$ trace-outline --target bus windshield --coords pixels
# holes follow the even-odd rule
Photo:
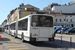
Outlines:
[[[53,27],[53,17],[49,16],[41,15],[33,15],[32,17],[32,21],[31,26],[36,27]]]

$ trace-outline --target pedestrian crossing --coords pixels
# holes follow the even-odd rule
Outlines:
[[[4,38],[4,40],[6,45],[9,50],[28,50],[29,48],[24,45],[16,40],[12,37],[8,37],[4,36],[6,38],[11,40],[7,41],[6,42]]]

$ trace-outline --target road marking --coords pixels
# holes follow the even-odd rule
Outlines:
[[[20,47],[22,48],[26,46],[8,46],[8,48]]]
[[[20,44],[22,43],[13,42],[9,42],[6,44]]]
[[[28,47],[24,45],[20,42],[16,40],[14,40],[16,39],[9,36],[6,36],[2,35],[6,38],[9,39],[7,42],[5,38],[4,40],[9,50],[21,50],[30,49]]]
[[[10,47],[26,47],[24,45],[18,46],[14,45],[16,46],[7,46]]]
[[[25,48],[13,48],[8,50],[19,50],[26,49],[30,49],[27,47]]]
[[[15,42],[11,41],[9,42],[4,42],[7,43],[19,43],[21,42],[13,41]]]
[[[5,43],[8,45],[23,45],[21,44],[17,44],[15,43],[11,44],[7,43],[9,44]]]
[[[19,41],[5,41],[8,42],[17,42]],[[21,42],[19,42],[19,43],[20,43]]]

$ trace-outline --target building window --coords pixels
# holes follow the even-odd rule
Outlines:
[[[61,18],[60,21],[61,23]]]
[[[67,17],[66,15],[65,17]]]
[[[57,23],[57,18],[56,21]]]
[[[63,20],[66,21],[66,19]]]
[[[33,14],[32,11],[31,14]]]
[[[59,15],[58,16],[59,18]]]
[[[71,15],[70,17],[72,17]]]
[[[22,10],[21,12],[18,13],[21,14],[22,14]]]
[[[18,22],[18,30],[27,30],[28,24],[28,19],[25,19]]]
[[[55,16],[56,18],[56,15]]]
[[[69,20],[72,22],[72,19]]]
[[[33,7],[32,9],[34,9]]]
[[[67,21],[68,23],[68,18]]]

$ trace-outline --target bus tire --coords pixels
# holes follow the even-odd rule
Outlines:
[[[24,41],[24,36],[22,32],[21,39],[23,43]]]
[[[11,31],[11,35],[12,37],[12,33]]]
[[[9,35],[11,35],[11,32],[9,32]]]
[[[14,38],[17,38],[16,34],[14,32]]]

